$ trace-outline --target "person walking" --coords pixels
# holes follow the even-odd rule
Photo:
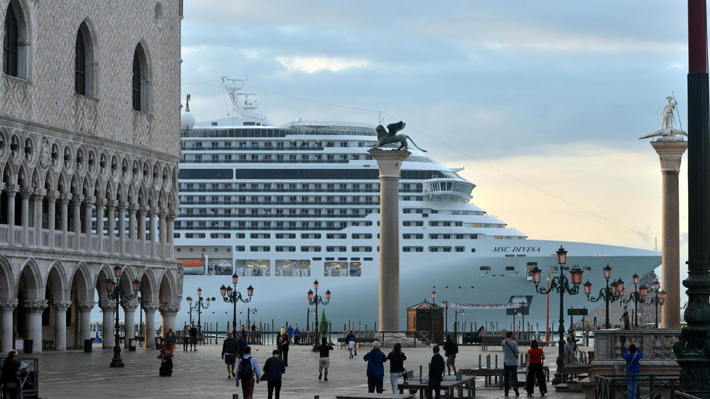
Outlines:
[[[228,380],[236,376],[235,370],[236,360],[239,355],[239,349],[237,340],[232,336],[232,332],[227,332],[227,336],[223,342],[221,357],[225,362],[228,372]]]
[[[451,369],[453,368],[455,375],[457,372],[455,362],[456,355],[458,352],[458,347],[457,343],[453,341],[450,334],[447,336],[444,348],[446,359],[446,363],[448,375],[451,375]]]
[[[174,347],[177,341],[177,337],[175,332],[170,327],[168,331],[165,335],[165,343],[169,352],[172,357],[173,355]]]
[[[506,334],[506,339],[502,343],[504,351],[504,384],[505,396],[508,396],[511,384],[516,396],[519,396],[517,373],[517,357],[519,353],[518,343],[513,340],[513,332],[509,330]]]
[[[643,353],[633,344],[629,344],[622,356],[626,362],[625,374],[628,376],[627,381],[627,399],[638,399],[638,377],[640,370],[639,362],[643,357]]]
[[[322,340],[321,345],[317,346],[314,351],[318,350],[320,354],[319,359],[319,381],[323,376],[323,372],[325,369],[325,381],[328,381],[328,370],[330,362],[329,361],[329,352],[333,350],[333,347],[327,342],[327,338],[323,337]]]
[[[404,360],[406,360],[406,356],[402,351],[400,343],[395,343],[393,350],[387,355],[387,359],[390,363],[390,377],[393,395],[398,393],[398,378],[403,375],[405,384],[407,380],[406,371],[404,367]]]
[[[19,399],[21,387],[20,386],[20,379],[21,373],[18,371],[21,365],[18,352],[13,350],[9,352],[8,357],[3,361],[1,369],[2,369],[2,374],[0,377],[0,381],[3,385],[2,390],[4,399]]]
[[[185,325],[183,331],[183,350],[186,351],[188,350],[189,340],[189,329],[188,325]]]
[[[294,343],[295,345],[299,345],[300,341],[300,331],[297,324],[296,325],[294,331]]]
[[[198,329],[194,323],[192,323],[190,329],[190,341],[191,351],[197,351],[196,345],[197,346],[198,333]]]
[[[267,381],[268,399],[272,399],[275,390],[275,399],[280,399],[280,393],[282,382],[282,376],[285,372],[285,363],[279,356],[279,350],[273,350],[272,357],[266,360],[263,371],[265,371],[261,378],[262,381]]]
[[[249,345],[245,335],[245,334],[240,334],[239,339],[238,341],[237,339],[238,354],[238,358],[241,359],[244,355],[244,348]]]
[[[244,399],[253,399],[253,394],[255,383],[258,384],[261,376],[257,361],[250,354],[252,349],[247,345],[243,350],[244,354],[240,361],[237,372],[236,385],[238,388],[242,383],[242,391]]]
[[[288,367],[288,356],[290,343],[288,334],[284,334],[281,338],[280,348],[285,366],[286,367]]]
[[[530,348],[528,351],[528,359],[526,367],[527,376],[526,377],[526,390],[528,396],[533,396],[535,382],[536,378],[541,395],[543,396],[547,393],[547,389],[545,380],[545,376],[543,368],[543,362],[545,358],[544,352],[539,346],[537,340],[532,340],[530,344]]]
[[[289,324],[286,330],[286,332],[288,335],[289,342],[292,342],[293,340],[294,329],[291,324]]]
[[[353,330],[350,330],[349,334],[346,337],[345,341],[348,346],[349,354],[349,358],[353,359],[354,355],[353,352],[355,349],[356,341],[356,337],[354,334]]]
[[[368,384],[368,393],[374,393],[376,389],[378,393],[382,393],[383,389],[384,367],[383,363],[387,361],[387,356],[382,353],[380,349],[380,343],[377,341],[373,341],[373,349],[363,357],[364,361],[368,362],[367,370]]]
[[[440,354],[440,349],[438,345],[434,345],[432,349],[434,354],[430,362],[428,375],[429,379],[427,389],[427,399],[432,399],[432,393],[434,390],[436,399],[440,399],[440,393],[441,383],[443,379],[443,375],[446,370],[445,362],[443,358]]]

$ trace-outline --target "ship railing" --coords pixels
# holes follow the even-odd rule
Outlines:
[[[216,230],[233,231],[258,231],[262,230],[277,231],[320,231],[318,230],[335,231],[343,230],[347,227],[333,227],[329,226],[323,227],[305,227],[299,226],[293,227],[289,226],[273,227],[262,227],[240,226],[214,226],[210,227],[190,226],[176,226],[174,231],[202,231],[208,233]]]
[[[275,206],[292,205],[321,205],[325,204],[332,205],[379,205],[381,202],[371,201],[351,201],[347,202],[335,201],[323,201],[319,203],[312,201],[302,202],[304,201],[285,201],[281,202],[269,201],[181,201],[180,204],[185,205],[206,205],[213,204],[220,205],[218,204],[233,205],[271,205]]]
[[[368,215],[366,214],[289,214],[279,214],[273,213],[265,214],[260,214],[186,214],[181,216],[182,219],[197,218],[213,218],[217,219],[244,218],[361,218]]]
[[[211,164],[218,163],[245,163],[252,164],[256,163],[291,164],[313,164],[311,163],[320,164],[345,164],[349,163],[349,159],[318,160],[267,160],[236,159],[228,160],[222,159],[218,160],[206,159],[183,159],[180,163],[207,163]]]
[[[306,146],[290,147],[267,147],[261,146],[257,147],[245,146],[224,146],[220,147],[202,146],[181,146],[181,150],[186,151],[213,151],[222,153],[226,151],[301,151],[319,151],[324,149],[324,147],[312,146],[304,147]]]
[[[682,390],[680,382],[680,377],[676,375],[622,375],[604,376],[598,375],[594,377],[594,398],[599,399],[625,399],[629,397],[641,399],[653,399],[659,397],[674,399],[703,398],[710,398],[710,391],[700,391]],[[699,387],[707,387],[710,383],[710,379],[693,380],[693,384]]]

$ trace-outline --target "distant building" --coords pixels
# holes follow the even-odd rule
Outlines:
[[[113,278],[115,265],[122,265],[120,287],[132,294],[131,281],[140,280],[140,297],[150,336],[156,309],[161,311],[164,326],[174,326],[182,289],[182,270],[173,259],[173,222],[178,215],[177,174],[180,151],[180,52],[182,0],[89,0],[55,1],[0,0],[2,51],[2,72],[0,79],[0,351],[7,353],[13,346],[14,336],[33,340],[34,351],[77,347],[91,337],[90,314],[96,304],[103,310],[104,331],[112,329],[116,303],[107,299],[106,281]],[[135,299],[124,304],[129,319],[140,305]],[[105,346],[114,345],[110,338]]]

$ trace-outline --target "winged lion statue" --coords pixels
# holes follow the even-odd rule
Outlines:
[[[396,123],[387,124],[387,130],[381,125],[376,126],[376,130],[378,137],[378,144],[372,147],[372,149],[381,149],[384,145],[392,143],[400,143],[400,147],[395,150],[402,150],[406,151],[408,148],[408,144],[407,140],[411,141],[414,146],[422,152],[426,152],[427,151],[418,147],[410,137],[404,134],[397,134],[397,132],[402,131],[407,124],[401,121]]]

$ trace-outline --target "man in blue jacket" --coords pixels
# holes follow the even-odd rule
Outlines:
[[[639,362],[643,357],[643,353],[634,344],[630,344],[625,350],[622,356],[626,362],[626,368],[625,373],[628,377],[627,382],[627,399],[637,399],[637,388],[638,384],[637,380],[640,373],[640,367]]]
[[[384,367],[383,363],[387,361],[387,358],[385,354],[380,351],[380,342],[376,341],[373,344],[373,349],[362,358],[368,362],[367,370],[368,384],[368,392],[374,393],[376,388],[378,393],[382,393],[383,389]]]

